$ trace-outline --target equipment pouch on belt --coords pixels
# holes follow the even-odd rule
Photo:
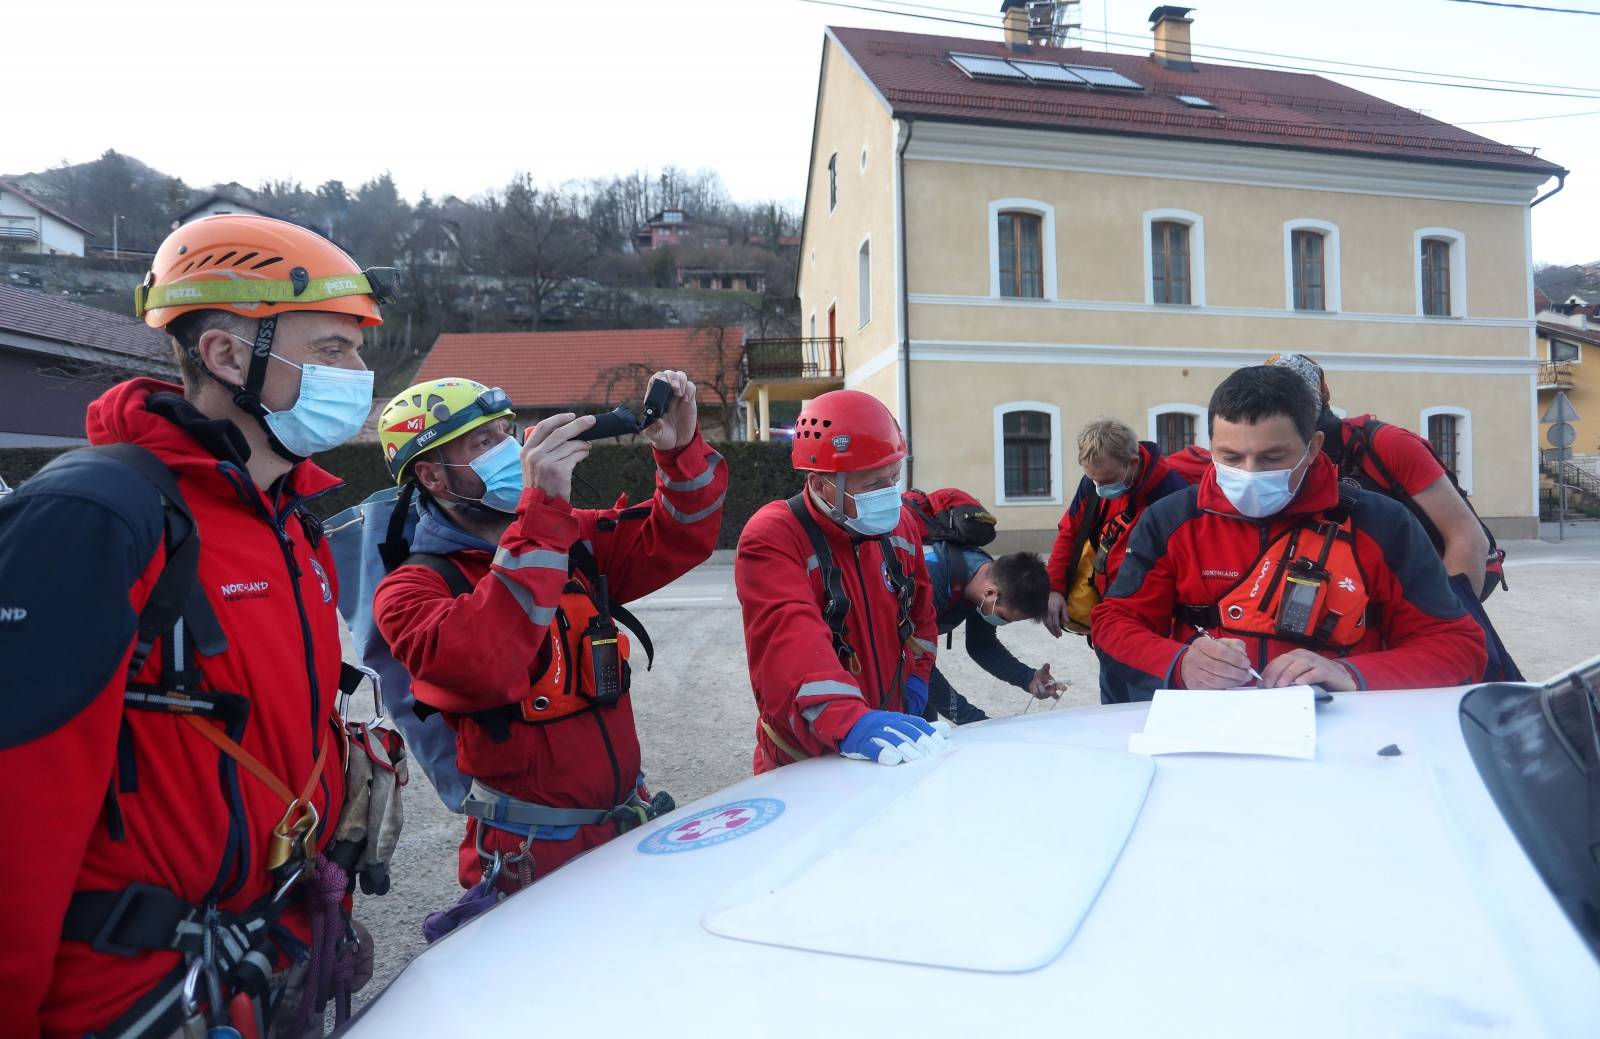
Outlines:
[[[389,865],[402,828],[401,788],[408,783],[407,758],[403,738],[384,718],[379,676],[368,668],[347,666],[341,684],[341,714],[348,743],[345,767],[345,797],[339,824],[325,854],[345,871],[358,878],[363,892],[370,895],[384,895],[390,887]],[[364,676],[373,684],[374,714],[369,722],[350,721],[348,706],[352,690]]]

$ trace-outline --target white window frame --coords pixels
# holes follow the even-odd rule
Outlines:
[[[1055,207],[1047,202],[1025,198],[1003,198],[990,201],[988,205],[988,228],[990,285],[989,296],[995,299],[1003,299],[1008,303],[1029,304],[1027,303],[1058,300]],[[1026,297],[1001,297],[1000,282],[998,221],[1000,213],[1014,210],[1041,217],[1041,262],[1042,296],[1037,300]]]
[[[1470,410],[1459,406],[1448,405],[1426,408],[1421,411],[1419,429],[1422,439],[1428,441],[1428,422],[1431,417],[1439,415],[1448,415],[1457,418],[1458,454],[1458,465],[1457,480],[1462,490],[1470,496],[1473,492],[1473,451],[1472,414]]]
[[[1412,259],[1414,276],[1415,312],[1417,316],[1462,318],[1468,316],[1467,299],[1467,273],[1466,236],[1461,232],[1448,228],[1428,227],[1416,229],[1413,234]],[[1439,239],[1449,242],[1450,278],[1450,315],[1425,315],[1421,249],[1424,239]]]
[[[1063,504],[1063,475],[1061,409],[1058,405],[1037,401],[1013,401],[996,405],[993,414],[993,447],[995,492],[993,500],[1000,506],[1059,506]],[[1052,494],[1047,497],[1007,497],[1005,491],[1004,416],[1016,411],[1030,411],[1046,413],[1050,418],[1050,461]]]
[[[1153,258],[1151,242],[1151,225],[1156,222],[1170,221],[1189,225],[1190,290],[1191,300],[1189,304],[1159,304],[1174,307],[1206,307],[1204,217],[1190,211],[1170,208],[1145,211],[1142,215],[1142,245],[1144,276],[1144,301],[1146,305],[1156,305],[1153,292]]]
[[[1147,411],[1147,441],[1154,443],[1158,442],[1158,416],[1167,413],[1181,413],[1190,415],[1195,418],[1196,441],[1195,445],[1209,449],[1210,445],[1208,422],[1209,413],[1207,407],[1184,402],[1173,402],[1151,406]]]
[[[1581,343],[1571,340],[1564,339],[1555,335],[1546,335],[1547,352],[1546,361],[1552,363],[1578,364],[1583,362],[1584,354]],[[1554,347],[1558,341],[1566,345],[1572,346],[1577,349],[1577,356],[1569,360],[1557,361],[1553,355]]]
[[[1285,309],[1299,313],[1316,313],[1320,311],[1297,311],[1294,302],[1294,264],[1293,235],[1296,230],[1312,230],[1320,232],[1324,239],[1323,255],[1324,275],[1324,309],[1320,312],[1337,313],[1342,310],[1340,267],[1340,234],[1338,225],[1317,219],[1303,218],[1286,221],[1283,226],[1285,287]]]
[[[866,327],[872,321],[871,278],[872,253],[871,246],[871,237],[870,233],[861,240],[857,250],[858,329]],[[865,270],[863,270],[862,263],[863,255],[866,261]]]

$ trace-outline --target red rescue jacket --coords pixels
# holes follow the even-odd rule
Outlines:
[[[241,911],[273,890],[262,857],[267,836],[286,808],[262,782],[240,770],[231,793],[219,778],[220,751],[173,715],[124,709],[125,672],[133,643],[133,622],[164,562],[159,501],[144,478],[126,467],[106,465],[91,481],[45,477],[24,487],[0,512],[0,599],[29,611],[20,625],[0,627],[0,716],[0,770],[7,778],[7,796],[0,799],[0,832],[7,834],[12,852],[0,858],[0,912],[8,939],[0,945],[0,1021],[7,1036],[80,1035],[114,1021],[177,965],[177,952],[153,951],[127,957],[96,952],[85,942],[60,940],[64,914],[74,891],[122,889],[133,883],[157,884],[196,904],[216,895],[222,911]],[[197,577],[229,643],[217,657],[199,657],[205,689],[238,693],[251,705],[241,744],[297,792],[324,741],[337,738],[334,725],[341,654],[332,563],[326,544],[313,545],[292,504],[341,485],[310,462],[299,463],[272,494],[257,489],[243,468],[244,441],[233,425],[203,418],[172,385],[141,378],[112,388],[88,408],[87,429],[92,444],[131,442],[154,452],[173,469],[198,526],[202,547]],[[322,820],[321,845],[337,826],[343,795],[339,754],[332,752],[313,800]],[[125,837],[112,840],[104,807],[114,780]],[[297,903],[279,921],[304,940],[310,938],[306,918]],[[162,656],[159,645],[139,677],[154,682]]]
[[[805,503],[832,551],[851,605],[847,620],[849,639],[863,666],[858,675],[840,662],[822,612],[826,597],[821,573],[805,531],[784,500],[765,505],[750,519],[741,534],[735,564],[735,587],[741,604],[750,674],[760,720],[757,727],[754,769],[759,774],[791,761],[762,729],[760,721],[770,725],[783,741],[811,756],[834,751],[853,725],[870,710],[903,711],[903,682],[913,674],[927,682],[934,666],[937,633],[932,594],[920,547],[921,523],[904,508],[890,540],[902,571],[916,582],[911,619],[922,654],[915,655],[901,643],[898,626],[899,602],[889,582],[879,540],[855,537],[825,516],[805,494]],[[892,688],[899,661],[902,687]]]
[[[1110,682],[1124,686],[1131,699],[1149,699],[1155,689],[1181,686],[1180,660],[1196,633],[1174,621],[1177,606],[1215,603],[1238,584],[1272,540],[1294,524],[1338,506],[1339,490],[1334,466],[1320,453],[1314,460],[1297,495],[1284,511],[1260,521],[1239,515],[1208,472],[1198,486],[1153,505],[1136,528],[1111,595],[1093,610],[1094,632]],[[1355,559],[1365,577],[1371,608],[1365,638],[1340,657],[1363,689],[1400,689],[1450,686],[1479,681],[1487,661],[1483,632],[1461,607],[1422,529],[1402,506],[1378,494],[1357,492],[1352,513]],[[1245,640],[1254,667],[1261,671],[1272,658],[1297,647],[1294,643],[1265,636]]]
[[[715,548],[729,473],[722,457],[699,437],[674,452],[657,452],[657,488],[643,518],[619,518],[623,509],[581,510],[534,487],[523,491],[516,516],[493,553],[463,549],[449,556],[474,585],[471,595],[455,598],[441,575],[416,563],[399,567],[380,584],[374,602],[374,619],[397,659],[411,673],[416,701],[442,712],[457,735],[457,761],[461,771],[514,798],[554,807],[606,809],[626,801],[640,775],[640,749],[629,695],[608,707],[584,710],[558,720],[536,724],[513,720],[500,732],[477,712],[521,704],[542,667],[556,607],[569,578],[569,548],[578,541],[588,542],[613,602],[624,604],[659,589],[706,560]],[[537,863],[540,875],[616,834],[614,826],[589,826],[571,842],[541,841]],[[521,843],[514,834],[493,830],[485,836],[485,850],[513,850]],[[463,882],[476,875],[475,855],[463,855]],[[635,682],[644,674],[643,653],[634,652]]]
[[[1155,443],[1140,443],[1141,473],[1137,486],[1116,498],[1100,500],[1092,480],[1083,477],[1073,498],[1058,525],[1058,535],[1050,554],[1047,567],[1051,589],[1064,595],[1069,594],[1068,577],[1074,561],[1072,550],[1085,523],[1094,522],[1096,528],[1088,534],[1095,546],[1106,545],[1106,560],[1103,572],[1097,569],[1094,581],[1102,597],[1113,584],[1127,546],[1128,534],[1149,504],[1186,487],[1186,480],[1172,472]]]

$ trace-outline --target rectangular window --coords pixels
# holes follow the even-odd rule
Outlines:
[[[1048,498],[1052,495],[1051,480],[1051,419],[1048,413],[1034,411],[1013,411],[1003,415],[1004,490],[1007,499],[1034,497]]]
[[[1559,340],[1551,340],[1550,347],[1550,361],[1555,362],[1573,362],[1579,360],[1580,350],[1578,344]]]
[[[1158,221],[1151,223],[1152,297],[1156,304],[1187,304],[1191,303],[1188,228],[1185,224],[1168,221]]]
[[[1459,478],[1458,419],[1456,415],[1438,414],[1429,417],[1427,433],[1429,441],[1445,469]]]
[[[835,209],[837,202],[837,154],[831,156],[828,163],[829,205],[830,213]]]
[[[1181,412],[1166,412],[1157,416],[1157,444],[1163,458],[1174,455],[1195,444],[1196,436],[1196,420],[1194,415]]]
[[[721,277],[721,288],[724,290],[731,290],[733,287],[733,277],[729,275],[725,275]]]
[[[1452,313],[1450,285],[1451,278],[1450,265],[1450,242],[1440,239],[1423,239],[1421,249],[1423,311],[1426,316],[1448,316]]]
[[[1324,237],[1321,233],[1309,230],[1294,230],[1292,234],[1292,246],[1294,289],[1294,310],[1325,311]]]
[[[998,215],[999,272],[1000,296],[1011,298],[1043,298],[1042,285],[1042,218],[1036,214],[1016,212],[1003,212]]]
[[[870,242],[864,242],[860,248],[858,255],[858,325],[865,326],[871,319],[870,253]]]

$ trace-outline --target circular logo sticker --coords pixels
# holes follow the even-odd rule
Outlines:
[[[762,828],[782,814],[785,808],[783,801],[771,798],[755,798],[728,803],[702,811],[671,827],[654,832],[639,843],[637,850],[645,854],[668,854],[702,849],[739,838]]]

